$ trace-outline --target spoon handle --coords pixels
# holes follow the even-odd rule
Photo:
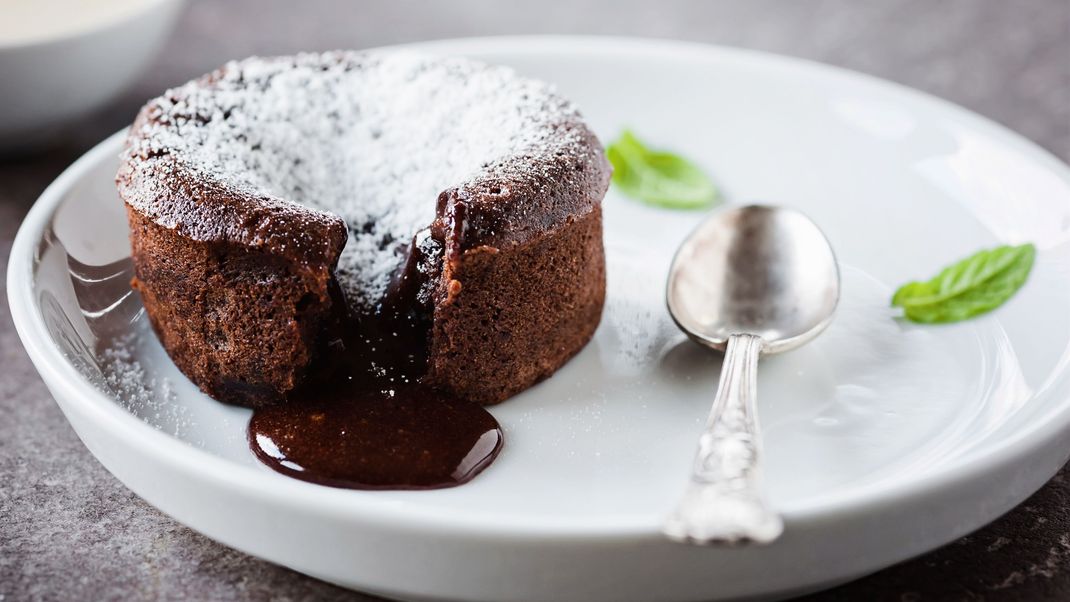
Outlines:
[[[763,346],[762,338],[754,335],[740,334],[729,337],[719,386],[705,430],[701,436],[688,488],[676,509],[664,524],[663,532],[674,540],[697,544],[745,542],[768,543],[777,538],[783,530],[782,520],[770,507],[762,492],[761,445],[757,416],[757,365]]]

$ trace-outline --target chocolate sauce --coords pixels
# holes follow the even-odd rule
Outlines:
[[[255,410],[248,428],[248,439],[255,455],[272,469],[295,478],[329,486],[359,489],[429,489],[457,486],[472,479],[495,459],[503,444],[502,430],[493,416],[477,404],[446,395],[419,382],[425,372],[429,321],[426,310],[426,290],[418,276],[421,263],[437,259],[421,255],[429,249],[418,236],[407,262],[387,296],[388,303],[371,314],[354,317],[343,311],[328,328],[325,345],[304,384],[290,395],[285,403]],[[337,289],[335,307],[347,307]]]
[[[502,445],[502,433],[496,420],[481,407],[470,402],[446,399],[432,390],[417,384],[401,386],[391,395],[373,391],[348,391],[335,397],[300,399],[256,411],[249,427],[250,445],[259,459],[278,472],[300,479],[329,486],[360,489],[429,489],[456,486],[469,481],[493,461]]]

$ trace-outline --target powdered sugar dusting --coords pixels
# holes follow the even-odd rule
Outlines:
[[[143,367],[137,358],[140,329],[136,328],[112,340],[102,350],[98,358],[104,387],[110,391],[114,399],[127,410],[137,415],[154,427],[177,437],[188,437],[196,425],[192,421],[188,407],[178,403],[174,385],[170,379],[158,376]]]
[[[157,99],[137,143],[152,149],[133,147],[130,152],[148,156],[166,153],[199,176],[252,195],[271,197],[342,216],[351,233],[336,272],[350,297],[372,303],[382,295],[415,232],[433,221],[437,196],[441,191],[489,177],[491,166],[514,157],[538,155],[577,143],[575,131],[554,127],[564,121],[579,119],[575,109],[543,83],[518,77],[512,70],[461,59],[434,58],[407,52],[345,53],[341,52],[274,59],[252,59],[230,63],[207,80],[194,81]]]

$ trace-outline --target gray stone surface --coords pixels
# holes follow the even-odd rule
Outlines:
[[[123,98],[72,127],[59,146],[37,156],[0,160],[0,265],[5,266],[16,227],[38,194],[63,168],[95,142],[129,122],[140,103],[165,88],[206,71],[227,59],[246,55],[374,45],[456,36],[528,33],[590,33],[678,38],[769,50],[848,67],[907,84],[964,105],[1021,132],[1066,161],[1070,159],[1070,0],[891,0],[863,2],[848,0],[736,0],[720,2],[528,2],[468,1],[447,3],[386,0],[360,2],[234,0],[225,2],[192,2],[164,53]],[[6,302],[0,307],[0,600],[127,600],[131,599],[278,600],[352,600],[367,599],[224,548],[165,517],[127,491],[91,457],[68,426],[27,359],[14,332]],[[812,600],[1011,600],[1070,599],[1070,486],[1061,474],[1022,506],[985,529],[933,553],[816,597]]]

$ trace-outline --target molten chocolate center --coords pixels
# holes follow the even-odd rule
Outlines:
[[[495,459],[503,444],[502,430],[494,417],[478,404],[448,396],[419,382],[426,369],[429,300],[420,275],[421,266],[440,259],[436,249],[427,249],[425,237],[417,237],[403,271],[394,282],[383,305],[374,315],[350,316],[336,286],[334,307],[340,309],[324,337],[327,341],[304,384],[282,404],[256,409],[248,428],[249,443],[257,457],[272,469],[292,477],[329,486],[359,489],[426,489],[456,486],[471,480]]]

